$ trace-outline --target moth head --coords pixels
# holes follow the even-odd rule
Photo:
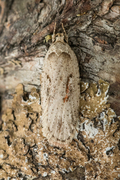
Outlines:
[[[58,42],[56,41],[65,42],[64,39],[64,34],[62,33],[57,33],[56,35],[55,33],[55,38],[53,34],[52,38],[52,42]]]
[[[64,33],[59,33],[55,34],[56,24],[56,22],[54,28],[54,29],[52,37],[52,42],[57,42],[58,41],[63,42],[67,42],[68,44],[68,37],[64,28],[63,23],[62,24],[62,28]]]

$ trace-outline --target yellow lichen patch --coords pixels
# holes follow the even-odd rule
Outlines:
[[[28,131],[30,125],[32,121],[29,117],[26,116],[27,111],[24,111],[24,110],[19,114],[17,114],[15,113],[16,120],[15,123],[17,126],[18,131],[17,134],[21,135],[19,136],[23,135],[24,130],[25,131]]]
[[[25,156],[23,155],[27,154],[28,150],[28,146],[26,145],[24,141],[26,141],[22,138],[18,137],[14,139],[12,143],[12,147],[13,151],[12,151],[14,155],[19,156]]]
[[[0,150],[0,159],[5,160],[7,158],[7,154],[5,150],[1,149]]]
[[[82,134],[84,137],[85,146],[89,147],[89,148],[91,159],[86,165],[86,179],[92,179],[96,174],[97,178],[99,175],[99,179],[103,179],[108,178],[106,179],[111,179],[115,178],[114,173],[116,176],[116,177],[120,174],[118,173],[120,172],[115,170],[117,166],[119,166],[120,152],[118,146],[119,139],[120,135],[120,130],[119,133],[119,138],[118,135],[118,131],[116,131],[118,127],[118,121],[116,122],[114,122],[114,117],[116,117],[115,112],[110,108],[109,108],[104,111],[97,117],[96,118],[94,122],[96,122],[96,127],[98,128],[93,127],[93,130],[92,127],[92,126],[87,127],[86,123],[86,119],[84,122],[84,131],[82,128]],[[89,122],[89,124],[91,120],[88,120],[87,123]],[[95,128],[97,131],[97,133],[95,132]],[[91,129],[92,131],[90,131],[90,127]],[[117,133],[117,137],[116,135]]]
[[[8,177],[8,175],[4,169],[0,169],[0,177],[2,180],[3,176],[6,180]]]
[[[3,124],[3,130],[5,131],[9,131],[10,135],[11,134],[16,131],[17,131],[16,126],[14,122],[15,121],[9,120],[7,122]]]
[[[17,176],[17,169],[14,168],[10,165],[6,163],[4,163],[2,167],[5,171],[7,173],[8,177],[13,177]]]
[[[16,88],[16,92],[14,95],[12,107],[6,111],[6,112],[3,116],[3,121],[2,128],[3,132],[1,132],[2,142],[2,146],[0,147],[1,151],[1,157],[5,157],[1,161],[2,166],[5,171],[2,171],[2,175],[0,179],[7,170],[8,177],[16,177],[19,170],[24,174],[30,177],[38,177],[38,175],[45,177],[50,176],[55,179],[63,179],[59,171],[63,172],[66,171],[72,171],[76,168],[74,167],[84,165],[87,160],[86,152],[80,151],[80,148],[75,142],[70,145],[69,149],[61,148],[63,149],[53,147],[48,144],[47,140],[43,137],[42,133],[42,129],[40,121],[41,112],[40,99],[39,95],[36,89],[34,87],[28,95],[24,90],[23,86],[20,83]],[[11,172],[13,167],[16,172]],[[7,165],[7,164],[9,164],[9,169]],[[45,168],[41,167],[44,166]],[[50,170],[53,169],[54,171]]]
[[[83,92],[89,87],[89,83],[85,82],[87,83],[81,81],[80,84],[80,88],[81,94]]]
[[[14,117],[12,113],[12,109],[7,109],[5,113],[2,115],[2,120],[5,122],[9,120],[7,119],[11,120],[14,120]]]
[[[13,103],[11,109],[7,109],[2,118],[3,122],[2,125],[2,129],[0,132],[0,167],[0,179],[5,178],[5,180],[9,177],[19,179],[19,173],[21,178],[29,177],[27,179],[32,179],[40,177],[42,179],[62,180],[66,171],[68,176],[70,172],[74,173],[77,167],[81,167],[85,168],[85,179],[95,179],[95,177],[99,178],[100,180],[105,178],[110,179],[119,178],[120,167],[119,163],[120,155],[120,144],[119,140],[120,136],[119,125],[119,117],[117,117],[114,111],[107,105],[106,106],[107,100],[108,83],[101,80],[97,83],[99,84],[91,83],[88,87],[88,83],[81,83],[82,87],[81,104],[83,103],[85,107],[90,107],[88,108],[92,111],[88,112],[82,111],[83,116],[80,117],[81,121],[79,123],[77,136],[68,146],[63,148],[51,146],[45,137],[43,137],[42,130],[41,121],[42,121],[41,117],[42,111],[41,113],[40,97],[38,92],[34,87],[30,93],[24,91],[23,85],[19,84],[16,89],[16,93],[14,94]],[[95,112],[95,107],[97,109]]]
[[[19,95],[23,95],[24,94],[24,90],[22,89],[24,89],[22,84],[18,84],[15,90],[17,91],[15,92]]]
[[[51,38],[52,40],[52,36],[51,35],[47,35],[45,38],[45,42],[48,42]]]
[[[109,121],[111,121],[115,116],[116,118],[116,115],[113,109],[109,108],[108,109],[106,112],[108,117],[109,117]]]
[[[80,103],[81,105],[80,110],[84,117],[90,118],[91,119],[95,117],[106,108],[109,107],[109,104],[106,104],[107,100],[108,96],[107,98],[107,93],[109,86],[110,85],[106,82],[101,80],[99,80],[98,85],[98,87],[96,83],[91,83],[86,91],[85,91],[81,94]]]
[[[35,99],[39,99],[39,95],[34,87],[33,89],[32,87],[30,95],[32,95],[28,97],[33,100]]]
[[[29,98],[27,99],[28,100],[23,102],[24,110],[29,111],[27,112],[32,113],[36,112],[37,114],[37,112],[41,113],[40,99],[39,94],[36,90],[35,88],[32,88],[30,95],[29,93]]]
[[[0,131],[0,141],[1,141],[0,145],[0,149],[7,151],[8,150],[8,146],[7,139],[5,139],[9,136],[9,132],[7,131]]]

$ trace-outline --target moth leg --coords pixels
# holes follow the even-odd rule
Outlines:
[[[64,37],[66,42],[68,43],[68,35],[67,35],[63,24],[62,22],[62,27],[65,37]]]
[[[55,31],[56,29],[56,23],[55,21],[54,28],[54,29],[52,37],[52,42],[54,42],[56,37]]]

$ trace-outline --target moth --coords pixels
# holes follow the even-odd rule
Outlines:
[[[55,34],[55,27],[52,37],[52,44],[49,49],[45,57],[43,68],[43,71],[41,77],[41,95],[42,117],[42,131],[44,136],[48,139],[49,143],[55,146],[60,146],[68,145],[72,140],[75,135],[76,131],[76,127],[79,119],[79,110],[80,88],[80,76],[78,63],[77,58],[75,54],[68,44],[68,38],[64,28],[62,24],[64,34],[63,33],[59,33]]]

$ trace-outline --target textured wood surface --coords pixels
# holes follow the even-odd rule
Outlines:
[[[68,44],[74,52],[78,60],[80,71],[81,80],[85,83],[84,87],[87,89],[87,83],[92,83],[85,94],[83,90],[83,104],[87,102],[87,105],[93,110],[93,114],[88,113],[88,111],[81,106],[81,110],[85,119],[78,135],[78,138],[88,150],[88,159],[90,160],[87,165],[82,168],[79,167],[79,163],[74,166],[78,167],[75,171],[67,174],[61,171],[58,177],[61,176],[61,179],[79,179],[80,175],[82,180],[86,167],[87,171],[87,178],[92,177],[97,178],[97,172],[104,180],[104,166],[107,173],[108,180],[116,176],[110,174],[114,168],[116,168],[114,172],[118,172],[119,170],[117,159],[119,160],[120,141],[118,141],[119,137],[119,126],[117,124],[120,113],[120,0],[38,0],[0,0],[0,114],[12,105],[13,94],[15,91],[15,87],[20,83],[24,85],[26,91],[25,92],[24,99],[26,102],[27,96],[26,92],[31,92],[32,87],[40,90],[41,83],[40,78],[42,70],[44,59],[48,49],[51,44],[51,37],[56,21],[56,32],[62,32],[61,22],[63,22],[66,31],[68,35]],[[96,135],[96,131],[100,132],[101,136],[98,135],[89,139],[90,132],[84,137],[84,129],[89,130],[90,126]],[[13,111],[6,115],[6,120],[14,111],[14,106],[16,107],[15,111],[21,102],[21,94],[20,97],[15,99],[13,105]],[[100,103],[99,112],[104,109],[104,112],[97,116],[98,112],[95,112],[95,105],[91,106],[93,101]],[[105,132],[101,130],[104,126],[104,119],[110,122],[111,131],[108,126]],[[107,90],[110,98],[108,100],[112,109],[107,109],[110,107],[102,105],[105,104]],[[75,156],[72,161],[72,168],[77,158],[76,150],[72,151]],[[109,86],[106,82],[110,83],[109,91],[105,88]],[[60,158],[64,156],[69,157],[63,152]],[[98,96],[98,90],[104,93]],[[18,120],[22,122],[17,111]],[[48,166],[46,159],[45,170]],[[8,128],[12,127],[12,125],[8,123]],[[50,163],[55,165],[57,161]],[[70,158],[68,158],[68,168],[69,166],[69,162]],[[43,179],[50,177],[39,177]],[[107,82],[100,81],[96,83],[101,79]],[[56,156],[54,158],[49,154],[54,161]],[[94,122],[94,127],[90,124]],[[100,151],[103,146],[104,151]],[[80,147],[77,143],[76,148]],[[104,162],[100,163],[102,158]],[[44,147],[42,152],[44,155]],[[45,161],[43,161],[43,169]],[[5,148],[9,146],[9,142],[8,144]],[[97,163],[95,159],[99,160]],[[27,115],[23,118],[26,119]],[[4,131],[7,133],[6,128]],[[97,117],[93,117],[94,114]],[[88,118],[86,122],[85,118]],[[25,126],[19,126],[23,128]],[[115,149],[110,147],[115,147]],[[112,160],[112,155],[114,155]]]
[[[10,94],[13,93],[15,88],[18,83],[23,83],[28,91],[33,87],[39,87],[40,85],[39,77],[46,52],[52,40],[45,42],[45,38],[48,34],[52,34],[55,21],[57,22],[57,32],[61,32],[61,27],[60,22],[63,22],[69,38],[69,44],[74,51],[79,61],[81,74],[81,78],[86,81],[96,81],[101,78],[108,81],[111,84],[109,92],[110,96],[109,100],[113,109],[116,111],[117,115],[120,115],[119,106],[120,108],[120,91],[119,93],[120,85],[120,30],[120,4],[119,0],[98,0],[94,1],[86,0],[61,0],[63,1],[55,0],[28,0],[24,1],[14,0],[5,1],[0,0],[0,5],[0,55],[0,92],[5,95],[6,100],[12,98]]]

